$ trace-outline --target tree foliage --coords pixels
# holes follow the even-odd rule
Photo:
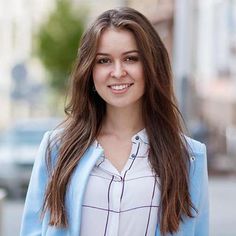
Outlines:
[[[78,12],[76,13],[71,4],[68,0],[58,0],[55,10],[50,14],[48,19],[42,24],[37,35],[37,53],[42,62],[49,73],[49,81],[53,89],[60,94],[65,91],[66,82],[74,61],[77,55],[78,47],[80,39],[84,29],[84,14]]]

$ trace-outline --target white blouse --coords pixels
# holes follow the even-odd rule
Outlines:
[[[157,223],[160,196],[159,179],[151,169],[148,159],[149,145],[146,130],[144,129],[132,137],[132,147],[130,155],[121,174],[104,155],[100,157],[90,174],[87,187],[85,192],[84,201],[82,207],[82,211],[81,236],[145,236],[154,236]],[[102,148],[97,141],[96,141],[97,148]]]

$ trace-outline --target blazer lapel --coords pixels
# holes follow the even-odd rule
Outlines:
[[[84,194],[89,176],[90,173],[96,162],[103,152],[102,148],[97,147],[93,144],[85,153],[81,159],[72,176],[69,186],[66,198],[66,207],[68,214],[69,232],[70,230],[69,235],[74,236],[79,236],[80,234],[81,215],[82,211],[82,206]]]

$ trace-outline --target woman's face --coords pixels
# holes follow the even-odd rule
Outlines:
[[[137,45],[133,34],[127,30],[123,30],[108,28],[102,34],[100,38],[94,67],[93,70],[93,80],[97,92],[109,106],[120,108],[140,104],[145,88],[144,76],[143,71],[143,67]]]

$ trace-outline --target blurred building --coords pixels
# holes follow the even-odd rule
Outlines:
[[[202,107],[201,112],[204,116],[207,123],[222,137],[217,141],[220,143],[225,143],[224,150],[219,150],[219,152],[224,151],[230,155],[235,155],[236,153],[232,154],[230,146],[231,146],[236,134],[232,135],[227,135],[229,132],[233,134],[232,130],[236,127],[236,76],[235,72],[236,58],[236,1],[225,0],[223,1],[199,1],[196,9],[198,16],[198,30],[196,43],[197,47],[197,51],[195,63],[195,76],[199,98],[200,98]]]
[[[30,106],[35,105],[30,93],[36,93],[40,90],[40,86],[43,72],[39,65],[38,61],[36,59],[32,60],[33,39],[33,35],[37,29],[38,26],[52,8],[54,1],[40,0],[33,0],[29,1],[25,0],[10,0],[6,1],[0,1],[0,73],[1,77],[0,82],[0,97],[1,105],[0,128],[1,129],[7,126],[15,117],[28,116],[30,112]]]
[[[226,0],[212,1],[214,0],[175,0],[174,55],[174,69],[177,82],[177,89],[182,112],[191,134],[195,138],[207,144],[208,152],[209,167],[218,171],[236,172],[236,151],[235,147],[236,137],[236,76],[235,72],[236,56],[236,1]]]
[[[154,0],[140,1],[132,0],[128,0],[130,1],[126,1],[128,6],[129,6],[136,9],[144,14],[151,21],[161,38],[162,38],[172,60],[173,49],[174,33],[174,13],[175,7],[174,5],[175,1],[173,0],[157,0],[159,1]]]

